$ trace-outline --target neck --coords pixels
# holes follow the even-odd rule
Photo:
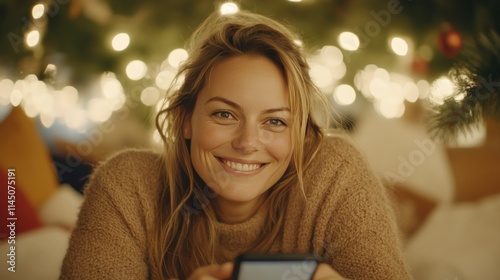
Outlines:
[[[254,216],[259,210],[262,206],[263,202],[263,197],[250,201],[246,202],[229,201],[221,199],[217,200],[215,207],[219,221],[228,224],[236,224],[244,222],[248,220]]]

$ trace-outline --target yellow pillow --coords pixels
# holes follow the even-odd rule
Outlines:
[[[57,190],[58,184],[56,175],[48,149],[39,134],[33,120],[26,116],[23,110],[18,107],[14,107],[10,115],[0,122],[0,165],[5,169],[15,169],[15,178],[19,185],[23,187],[23,192],[31,203],[37,209]]]

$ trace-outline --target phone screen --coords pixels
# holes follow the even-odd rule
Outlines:
[[[294,280],[311,280],[314,273],[319,262],[316,257],[308,255],[243,255],[238,257],[235,264],[235,268],[233,272],[233,280],[262,280],[271,279]]]

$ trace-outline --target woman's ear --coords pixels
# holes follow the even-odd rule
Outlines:
[[[183,127],[183,137],[186,139],[191,139],[192,135],[192,129],[190,117],[187,117],[184,122]]]

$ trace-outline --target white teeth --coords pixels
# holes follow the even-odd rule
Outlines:
[[[229,161],[223,160],[224,164],[233,169],[240,171],[251,171],[259,168],[262,166],[259,164],[247,164],[237,163]]]

